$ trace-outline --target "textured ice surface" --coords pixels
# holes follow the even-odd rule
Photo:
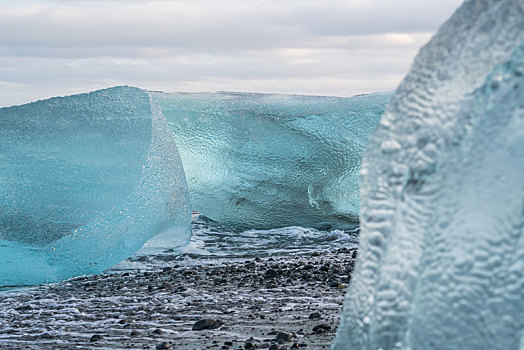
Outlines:
[[[46,100],[19,106],[0,109],[0,286],[48,282],[83,274],[98,273],[131,255],[153,236],[162,233],[149,242],[148,246],[178,246],[187,242],[190,235],[190,208],[183,168],[169,129],[158,107],[151,101],[148,93],[139,89],[127,87],[118,87],[80,95]]]
[[[524,325],[524,52],[520,44],[524,38],[524,1],[467,1],[418,55],[410,72],[395,94],[369,145],[362,167],[361,247],[334,348],[339,349],[521,349]]]
[[[182,94],[152,93],[153,97],[158,103],[171,128],[183,161],[194,209],[227,226],[237,229],[256,228],[263,229],[295,225],[323,228],[353,228],[358,220],[359,202],[358,181],[362,150],[380,118],[391,94],[374,94],[347,98],[238,93]]]

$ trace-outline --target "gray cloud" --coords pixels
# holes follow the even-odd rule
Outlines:
[[[151,89],[200,91],[225,90],[344,95],[394,89],[406,72],[413,57],[420,47],[459,4],[459,0],[421,1],[356,0],[352,1],[326,0],[190,0],[174,1],[50,1],[34,2],[28,1],[0,3],[0,105],[8,105],[56,95],[73,93],[118,84],[129,84]]]

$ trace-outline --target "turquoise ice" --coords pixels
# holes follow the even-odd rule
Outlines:
[[[133,254],[151,238],[157,236],[147,243],[147,248],[181,246],[190,238],[190,206],[183,168],[171,134],[160,111],[147,92],[131,87],[118,87],[79,95],[45,100],[24,105],[0,109],[0,286],[43,283],[85,274],[98,273]]]
[[[359,200],[358,175],[362,152],[382,113],[391,94],[373,94],[347,98],[235,93],[198,94],[176,94],[150,93],[131,87],[118,87],[80,95],[46,100],[19,106],[0,109],[0,165],[2,172],[0,187],[0,285],[43,283],[84,274],[98,273],[133,254],[149,239],[146,248],[179,246],[186,243],[190,235],[190,205],[183,167],[174,142],[178,144],[184,165],[195,210],[237,231],[246,228],[272,228],[293,225],[320,227],[354,228],[358,223]]]
[[[524,343],[524,46],[524,2],[517,0],[494,1],[475,0],[466,2],[419,53],[409,73],[397,90],[371,140],[362,164],[361,242],[358,261],[348,293],[334,349],[482,349],[521,350]]]
[[[353,228],[358,225],[359,199],[359,173],[362,151],[380,118],[391,95],[387,93],[364,95],[347,98],[269,94],[225,93],[205,94],[151,93],[169,123],[183,161],[194,209],[226,226],[235,229],[257,228],[267,229],[295,225],[319,228]]]

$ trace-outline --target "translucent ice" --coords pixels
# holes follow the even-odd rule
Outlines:
[[[325,228],[331,225],[338,228],[354,227],[357,223],[359,207],[358,173],[363,149],[384,110],[390,94],[375,94],[346,98],[261,94],[229,93],[201,94],[176,94],[152,93],[153,98],[157,101],[171,128],[183,161],[194,209],[223,224],[237,229],[248,228],[271,228],[294,225]]]
[[[398,89],[371,140],[362,165],[361,245],[357,264],[348,293],[334,349],[521,349],[524,329],[524,49],[520,45],[524,37],[524,2],[516,0],[497,1],[477,0],[466,2],[419,53],[408,75]]]
[[[172,136],[161,113],[146,91],[128,87],[120,87],[62,98],[55,98],[19,106],[0,109],[0,286],[39,283],[58,280],[82,274],[98,273],[131,255],[153,236],[162,233],[149,242],[148,246],[179,246],[189,239],[190,208],[184,173]]]

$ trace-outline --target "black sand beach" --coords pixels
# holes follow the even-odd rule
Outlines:
[[[342,304],[356,254],[356,248],[341,247],[293,255],[233,259],[219,262],[209,261],[200,265],[184,266],[174,261],[163,268],[149,271],[129,271],[78,278],[60,283],[36,287],[29,290],[5,291],[0,294],[0,349],[72,349],[95,348],[118,349],[288,349],[296,348],[329,349],[337,328]]]

